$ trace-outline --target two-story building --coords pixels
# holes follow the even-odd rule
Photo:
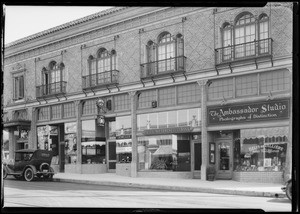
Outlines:
[[[208,7],[115,7],[41,32],[6,45],[4,63],[4,128],[9,131],[9,156],[13,157],[16,150],[27,148],[52,150],[54,154],[52,165],[56,172],[81,173],[114,173],[125,176],[140,177],[200,178],[206,181],[206,169],[209,164],[215,166],[217,179],[231,179],[239,181],[282,182],[284,172],[288,173],[291,167],[292,131],[292,9],[289,3],[269,3],[263,7],[236,8]]]

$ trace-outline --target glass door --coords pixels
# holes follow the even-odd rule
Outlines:
[[[217,168],[217,178],[220,179],[231,179],[232,177],[232,145],[230,140],[223,140],[217,142],[217,162],[216,160]]]

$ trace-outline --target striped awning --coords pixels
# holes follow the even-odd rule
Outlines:
[[[249,129],[245,129],[241,130],[241,140],[246,139],[264,138],[269,137],[284,137],[284,136],[288,138],[289,134],[289,127],[272,127],[270,128]]]

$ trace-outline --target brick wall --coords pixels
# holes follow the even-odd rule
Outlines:
[[[233,180],[244,182],[250,182],[267,183],[283,183],[283,181],[282,172],[275,172],[269,171],[271,172],[265,171],[267,172],[233,172]]]

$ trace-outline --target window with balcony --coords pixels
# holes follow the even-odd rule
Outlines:
[[[243,59],[265,55],[272,55],[272,40],[269,36],[269,19],[266,14],[262,14],[256,19],[251,13],[245,12],[238,15],[233,25],[229,24],[228,22],[224,23],[221,29],[222,43],[222,47],[217,49],[216,50],[216,60],[217,64]]]
[[[42,85],[38,86],[37,87],[37,97],[41,97],[49,95],[55,95],[63,93],[67,92],[66,91],[66,83],[64,80],[64,69],[65,67],[63,63],[57,64],[54,60],[49,63],[48,69],[44,67],[42,70]]]
[[[96,57],[90,56],[88,59],[88,69],[89,75],[85,76],[83,76],[83,88],[89,88],[99,86],[108,85],[118,83],[118,81],[119,71],[116,69],[117,65],[116,56],[116,52],[115,50],[109,51],[105,48],[101,48],[97,53]]]
[[[141,64],[141,78],[153,77],[154,76],[159,76],[163,74],[168,73],[184,72],[185,70],[184,44],[183,36],[180,33],[175,36],[172,35],[168,32],[164,32],[159,35],[157,39],[157,44],[151,40],[147,43],[146,48],[146,63]]]

